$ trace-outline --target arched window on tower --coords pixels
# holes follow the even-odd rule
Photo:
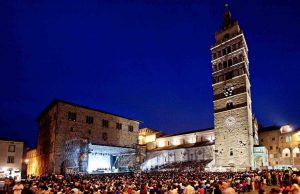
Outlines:
[[[222,68],[222,63],[219,63],[218,66],[218,70],[221,70]]]
[[[213,72],[217,71],[217,65],[213,65]]]
[[[231,46],[230,46],[228,47],[227,48],[227,53],[231,53]]]
[[[222,49],[222,54],[223,56],[226,55],[226,48]]]
[[[215,53],[213,53],[213,59],[216,59],[217,58],[217,54]]]
[[[240,42],[242,41],[238,42],[238,48],[241,48],[242,46],[242,42]]]
[[[233,44],[232,46],[232,50],[235,51],[236,49],[236,44]]]
[[[239,60],[237,61],[241,62],[245,59],[244,58],[242,54],[239,55]]]
[[[223,64],[223,68],[227,68],[227,61],[224,61]]]
[[[234,70],[234,74],[233,72],[234,77],[238,76],[239,74],[239,70]]]
[[[228,62],[228,67],[232,66],[232,59],[229,59]]]
[[[233,109],[233,102],[232,101],[228,101],[226,105],[226,109],[229,110]]]
[[[233,57],[233,64],[236,64],[238,62],[237,57]]]

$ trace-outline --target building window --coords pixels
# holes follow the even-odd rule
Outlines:
[[[263,139],[261,139],[261,142],[263,142]]]
[[[231,71],[225,74],[225,79],[228,80],[233,78],[233,71]]]
[[[230,156],[233,156],[233,151],[230,151]]]
[[[274,138],[273,136],[272,141],[275,141],[275,137]]]
[[[232,50],[235,51],[236,49],[236,44],[233,44],[232,46]]]
[[[71,126],[70,131],[73,132],[74,130],[73,126],[72,128]]]
[[[217,71],[217,65],[213,65],[213,72]]]
[[[231,53],[231,46],[230,46],[228,47],[227,48],[227,53]]]
[[[238,42],[238,48],[241,48],[242,46],[242,42],[240,42],[242,41]]]
[[[274,154],[274,158],[277,158],[279,156],[276,154]]]
[[[270,146],[270,150],[273,150],[273,146]]]
[[[76,121],[76,113],[72,112],[68,112],[68,120],[72,121]]]
[[[221,70],[222,68],[222,63],[219,63],[218,66],[218,70]]]
[[[91,116],[86,116],[86,123],[89,124],[93,124],[93,117]]]
[[[224,69],[227,68],[227,61],[224,61],[223,63],[223,67]]]
[[[7,163],[14,163],[14,156],[8,156]]]
[[[226,50],[225,47],[222,51],[223,56],[226,55]]]
[[[9,145],[8,152],[15,152],[15,145]]]
[[[288,142],[286,143],[291,142],[291,136],[289,135],[286,136],[286,142]]]
[[[110,127],[109,126],[109,121],[108,120],[104,120],[103,118],[102,122],[102,126],[106,128]]]
[[[213,53],[213,59],[216,59],[217,57],[216,53]]]
[[[228,67],[231,67],[233,65],[232,60],[233,59],[229,59],[228,62]]]
[[[117,129],[121,130],[122,128],[122,124],[120,123],[116,123],[116,129]]]
[[[131,125],[128,126],[128,131],[131,132],[133,132],[133,126]]]
[[[226,107],[227,110],[233,109],[233,102],[229,101],[231,102],[227,102]]]

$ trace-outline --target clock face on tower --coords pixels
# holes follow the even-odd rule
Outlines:
[[[231,126],[235,124],[236,120],[234,117],[230,116],[224,119],[226,120],[224,121],[226,126]]]

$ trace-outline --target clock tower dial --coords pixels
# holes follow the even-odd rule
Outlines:
[[[241,164],[248,166],[253,166],[253,137],[248,135],[253,133],[250,88],[249,72],[248,49],[245,37],[242,30],[240,28],[238,22],[232,19],[229,9],[226,7],[223,23],[219,31],[215,33],[215,43],[211,46],[212,58],[212,65],[214,112],[214,124],[216,140],[215,141],[216,150],[223,150],[222,154],[216,155],[216,167],[224,167],[229,165],[229,161],[235,161],[235,167],[242,168]],[[238,151],[240,148],[244,148],[242,152]],[[233,141],[227,139],[233,138]]]
[[[235,124],[236,120],[233,116],[228,116],[230,117],[226,117],[225,121],[225,125],[228,126],[233,126]]]

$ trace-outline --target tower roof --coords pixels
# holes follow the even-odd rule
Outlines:
[[[227,4],[225,4],[225,11],[223,19],[222,30],[224,30],[231,26],[233,24],[234,24],[235,21],[232,19],[230,10],[229,9],[229,5]]]

